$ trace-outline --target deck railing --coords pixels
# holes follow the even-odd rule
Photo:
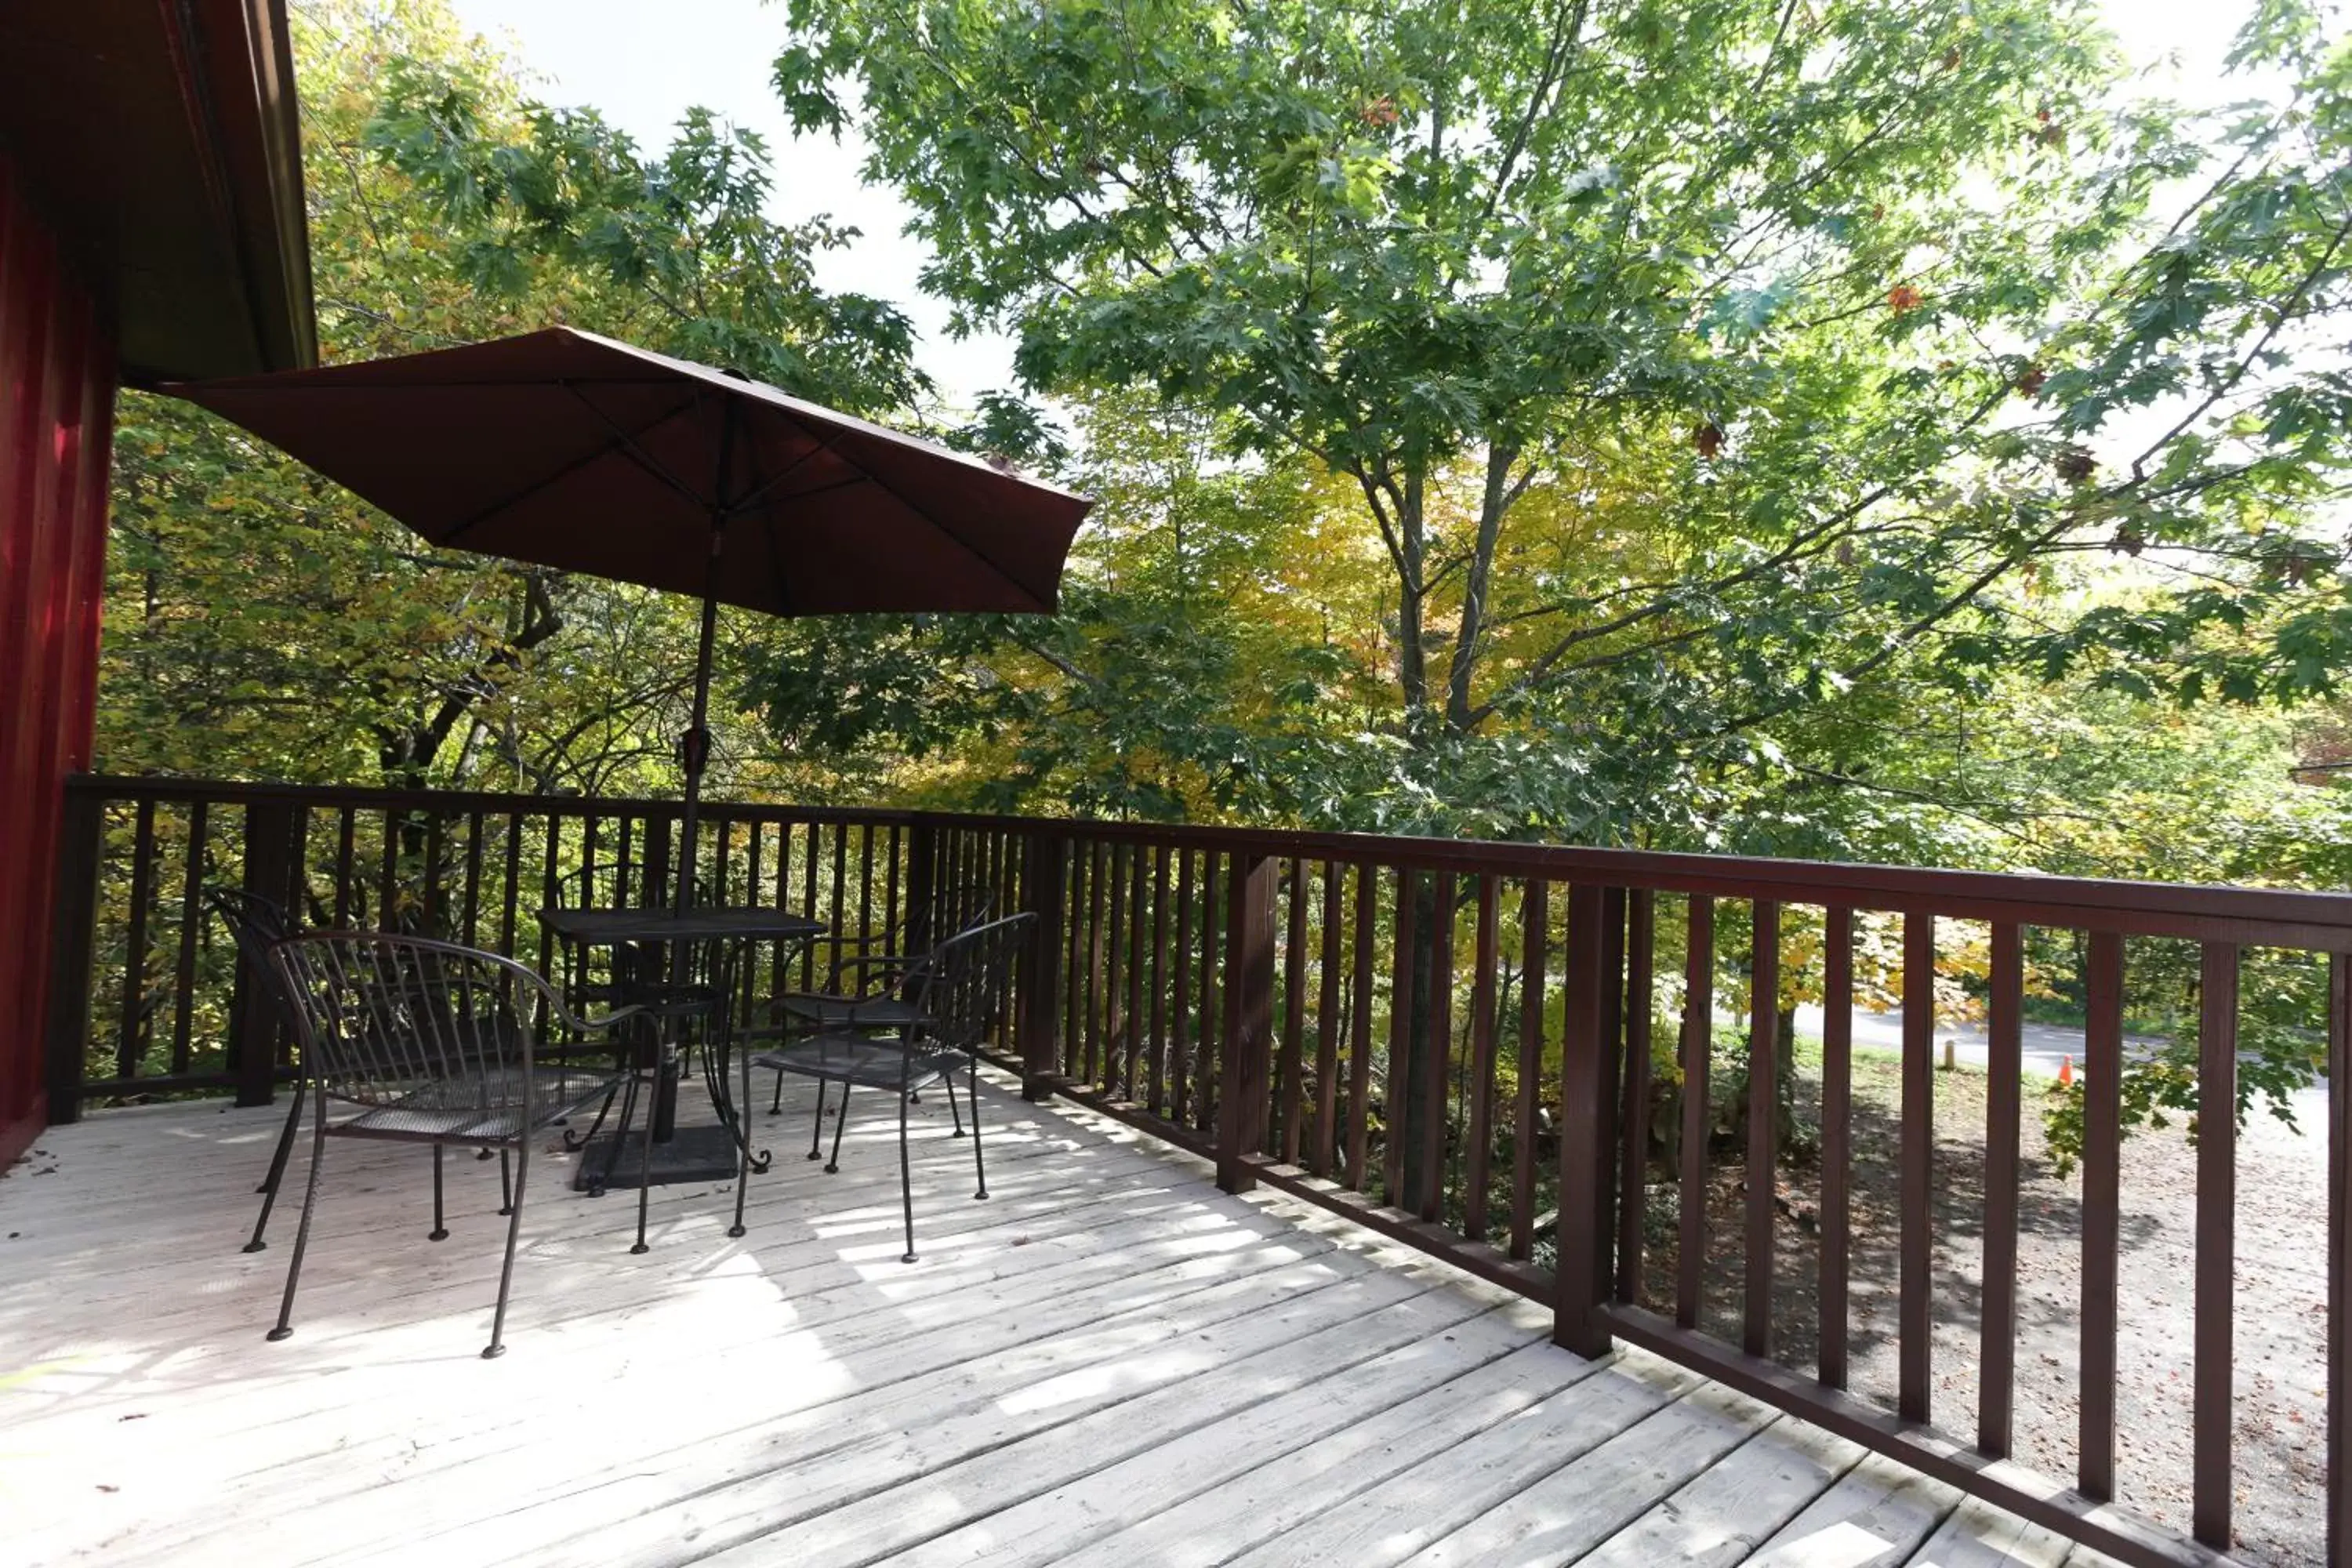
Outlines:
[[[1265,1184],[1335,1209],[1553,1307],[1559,1342],[1594,1354],[1620,1339],[1647,1347],[2129,1563],[2206,1561],[2233,1537],[2235,1135],[2231,1116],[2202,1119],[2196,1154],[2191,1544],[2116,1510],[2121,1104],[2127,982],[2137,973],[2186,973],[2195,996],[2199,1100],[2235,1103],[2242,970],[2250,953],[2307,987],[2330,1071],[2325,1336],[2329,1563],[2352,1562],[2351,1365],[2352,897],[1437,840],[729,804],[706,807],[695,860],[712,898],[798,908],[862,934],[893,933],[942,879],[986,882],[1000,908],[1034,910],[1042,930],[1022,969],[1003,1047],[1032,1098],[1067,1094],[1212,1159],[1228,1191]],[[290,1072],[289,1046],[199,910],[202,887],[223,879],[301,906],[314,923],[402,922],[550,966],[560,959],[536,917],[564,876],[617,856],[664,886],[678,854],[675,802],[80,779],[69,786],[47,1047],[53,1115],[69,1121],[89,1101],[222,1089],[257,1104]],[[2021,1129],[2034,1113],[2021,1060],[2026,1003],[2055,966],[2084,1010],[2073,1486],[2012,1463],[2021,1374],[2039,1391],[2063,1373],[2018,1368]],[[1938,1259],[1939,1234],[1937,1028],[1959,1002],[1980,1006],[1989,1030],[1973,1343],[1937,1337],[1939,1310],[1971,1286]],[[1848,1390],[1889,1336],[1856,1327],[1857,1203],[1893,1214],[1895,1326],[1886,1389]],[[1893,1107],[1857,1104],[1854,1018],[1867,995],[1900,1000],[1904,1026]],[[767,954],[745,989],[814,977],[807,955]],[[1794,994],[1821,998],[1818,1049],[1789,1027]],[[1874,1191],[1864,1131],[1894,1150],[1888,1191]],[[1973,1410],[1938,1405],[1952,1383],[1974,1386]],[[1794,1315],[1780,1299],[1798,1282],[1813,1307]]]

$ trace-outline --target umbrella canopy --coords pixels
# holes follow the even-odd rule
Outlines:
[[[1052,613],[1066,551],[1091,501],[732,374],[565,327],[521,336],[378,361],[163,388],[222,415],[362,496],[435,543],[704,597],[691,723],[682,748],[687,779],[677,907],[689,903],[717,604],[722,602],[779,616],[883,612]]]
[[[914,611],[1052,613],[1066,552],[1089,500],[726,373],[563,327],[512,338],[383,360],[165,388],[232,420],[348,488],[436,543],[700,596],[775,615]],[[713,561],[713,527],[723,531],[723,548]]]

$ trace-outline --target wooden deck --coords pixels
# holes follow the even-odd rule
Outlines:
[[[727,1190],[661,1189],[650,1255],[627,1255],[634,1195],[576,1196],[563,1158],[535,1168],[505,1359],[481,1362],[501,1233],[495,1167],[453,1161],[451,1237],[430,1245],[427,1159],[415,1148],[332,1144],[294,1338],[266,1344],[299,1203],[299,1154],[268,1252],[240,1253],[279,1112],[184,1105],[105,1113],[51,1133],[0,1185],[0,1563],[43,1563],[764,1564],[1769,1564],[1776,1568],[2091,1564],[2104,1561],[1641,1352],[1588,1363],[1549,1345],[1547,1313],[1306,1206],[1217,1192],[1202,1163],[1079,1110],[1026,1106],[1000,1084],[985,1093],[992,1200],[972,1201],[968,1142],[950,1138],[943,1103],[919,1110],[917,1266],[901,1264],[891,1123],[869,1097],[831,1178],[789,1146],[753,1188],[750,1235],[730,1241]],[[772,1129],[806,1138],[806,1091]]]

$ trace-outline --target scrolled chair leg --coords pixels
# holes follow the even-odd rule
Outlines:
[[[747,1126],[740,1130],[744,1134],[738,1139],[739,1153],[734,1218],[727,1234],[732,1238],[740,1238],[746,1234],[745,1207],[749,1183],[753,1168]],[[746,1051],[740,1068],[745,1105],[751,1103],[751,1058]]]
[[[836,1111],[836,1123],[831,1158],[824,1167],[825,1173],[837,1173],[841,1142],[846,1121],[846,1110],[850,1086],[845,1080],[839,1106]],[[902,1101],[901,1113],[903,1122],[904,1109]]]
[[[278,1322],[265,1336],[271,1342],[282,1342],[292,1334],[291,1314],[309,1239],[323,1163],[325,1119],[320,1116],[314,1118],[312,1158],[307,1182],[303,1208],[290,1258]]]
[[[985,1176],[984,1161],[981,1139],[981,1123],[977,1090],[977,1057],[971,1064],[970,1091],[971,1106],[971,1128],[977,1180],[976,1200],[986,1200],[989,1196]]]
[[[496,1359],[504,1354],[503,1330],[507,1314],[521,1217],[524,1184],[527,1177],[530,1142],[527,1139],[516,1144],[513,1184],[509,1213],[509,1221],[490,1342],[481,1353],[484,1360]],[[506,1151],[500,1150],[502,1161]]]
[[[242,1250],[250,1253],[266,1249],[264,1235],[275,1204],[297,1131],[306,1094],[303,1085],[298,1080],[290,1095],[288,1116],[281,1129],[265,1181],[255,1190],[265,1196],[251,1237]]]
[[[433,1147],[434,1223],[426,1239],[436,1242],[446,1239],[448,1234],[444,1218],[444,1146],[436,1142]]]
[[[899,1122],[898,1153],[901,1171],[902,1202],[906,1245],[902,1261],[910,1265],[918,1261],[914,1237],[914,1225],[911,1192],[911,1165],[908,1134],[908,1109],[912,1095],[901,1095],[898,1108]]]

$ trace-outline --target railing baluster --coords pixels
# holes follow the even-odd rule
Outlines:
[[[1189,1106],[1189,1066],[1191,1061],[1194,891],[1194,852],[1187,847],[1177,850],[1178,880],[1176,895],[1177,924],[1174,951],[1174,1028],[1169,1081],[1168,1120],[1181,1126],[1186,1123]]]
[[[2020,1118],[2021,1113],[2022,931],[2014,922],[1995,922],[1990,932],[1984,1233],[1982,1254],[1982,1303],[1980,1315],[1979,1450],[2005,1458],[2012,1447],[2016,1324]]]
[[[1852,1154],[1852,1040],[1853,1012],[1853,913],[1850,908],[1832,906],[1824,913],[1824,1004],[1822,1087],[1822,1187],[1820,1215],[1818,1376],[1832,1388],[1844,1389],[1848,1381],[1848,1302],[1850,1274],[1850,1176]]]
[[[2232,1536],[2233,1341],[2236,1096],[2240,950],[2234,944],[2209,941],[2201,945],[2194,1301],[2193,1532],[2198,1541],[2225,1552]]]
[[[1346,1181],[1359,1193],[1370,1193],[1368,1169],[1373,996],[1375,982],[1379,878],[1375,868],[1367,862],[1356,865],[1349,1022],[1349,1102],[1348,1113]]]
[[[1614,1293],[1614,1247],[1620,1211],[1616,1188],[1620,1163],[1617,1150],[1621,1135],[1619,1117],[1622,1068],[1625,940],[1628,902],[1625,889],[1607,886],[1602,893],[1602,985],[1600,1003],[1601,1047],[1595,1124],[1599,1151],[1592,1178],[1596,1213],[1594,1277],[1603,1295]]]
[[[118,1023],[117,1077],[126,1080],[138,1077],[142,1059],[148,916],[152,896],[155,801],[142,797],[135,809],[131,878]]]
[[[351,924],[354,871],[357,811],[347,805],[339,812],[338,841],[331,923],[338,929],[348,929]],[[289,910],[293,918],[308,923],[309,910]]]
[[[1497,880],[1491,873],[1478,878],[1468,1087],[1467,1146],[1462,1233],[1467,1240],[1483,1241],[1486,1236],[1496,1061],[1496,1021],[1498,960]]]
[[[1091,1088],[1101,1088],[1102,1036],[1105,1012],[1104,984],[1105,951],[1104,925],[1108,900],[1108,888],[1113,870],[1108,847],[1097,839],[1090,845],[1086,946],[1086,1000],[1082,1079]]]
[[[373,924],[377,931],[400,931],[398,888],[400,842],[404,813],[394,808],[383,811],[378,872],[376,917]]]
[[[442,864],[445,851],[446,818],[442,813],[436,811],[428,816],[422,879],[423,931],[436,938],[446,934],[444,901],[442,896]]]
[[[1315,1109],[1308,1159],[1311,1174],[1329,1178],[1335,1163],[1338,1113],[1339,1041],[1342,974],[1340,952],[1343,931],[1343,868],[1339,862],[1328,860],[1323,865],[1323,910],[1318,966],[1319,988],[1317,1024]]]
[[[1148,1111],[1155,1117],[1166,1116],[1166,1092],[1169,963],[1170,850],[1164,844],[1154,849],[1152,877],[1150,1047],[1148,1064]]]
[[[1521,1005],[1517,1058],[1518,1093],[1515,1129],[1512,1215],[1507,1254],[1521,1261],[1531,1257],[1536,1213],[1538,1126],[1545,1063],[1545,1004],[1549,887],[1543,879],[1531,878],[1526,883],[1521,905],[1522,945]]]
[[[468,946],[479,946],[479,901],[483,863],[485,817],[480,810],[468,813],[467,819],[462,925],[462,941]]]
[[[2084,1104],[2082,1305],[2080,1310],[2078,1490],[2095,1500],[2115,1497],[2118,1304],[2120,1095],[2124,958],[2121,937],[2114,932],[2094,931],[2088,942]]]
[[[1131,1102],[1143,1103],[1149,1091],[1141,1080],[1149,1015],[1146,1000],[1145,978],[1148,968],[1150,885],[1148,875],[1150,858],[1143,847],[1138,845],[1129,854],[1129,910],[1125,950],[1126,989],[1123,1005],[1125,1015],[1123,1093]]]
[[[1193,1128],[1200,1132],[1213,1131],[1217,1107],[1213,1088],[1218,1082],[1224,1050],[1230,1043],[1222,1032],[1222,967],[1217,959],[1225,934],[1223,885],[1231,875],[1218,851],[1203,853],[1202,914],[1202,996],[1197,1049],[1193,1060]]]
[[[1904,916],[1900,1141],[1900,1237],[1898,1323],[1898,1411],[1904,1420],[1924,1423],[1931,1418],[1933,1284],[1933,1154],[1935,917],[1915,910]]]
[[[1654,944],[1654,893],[1638,889],[1630,894],[1624,1018],[1625,1083],[1618,1135],[1621,1155],[1619,1184],[1616,1296],[1622,1302],[1638,1302],[1642,1294],[1652,1081],[1651,1045]]]
[[[171,1060],[171,1072],[182,1075],[191,1070],[193,1022],[198,938],[205,915],[202,906],[203,873],[208,818],[207,803],[200,799],[193,804],[188,816],[180,911]]]
[[[1424,1220],[1435,1222],[1442,1216],[1446,1182],[1446,1134],[1448,1127],[1448,1086],[1453,1066],[1453,993],[1455,879],[1450,871],[1434,879],[1427,1021],[1420,1098],[1423,1113],[1420,1161],[1422,1178],[1416,1210]]]
[[[1710,1116],[1709,1063],[1713,1036],[1714,939],[1713,903],[1706,896],[1694,893],[1688,900],[1685,997],[1681,1042],[1683,1079],[1678,1193],[1680,1207],[1675,1321],[1685,1330],[1697,1327],[1702,1306],[1707,1228],[1706,1216]]]
[[[1778,1013],[1780,965],[1780,906],[1760,899],[1754,903],[1746,1145],[1746,1211],[1743,1348],[1748,1355],[1767,1357],[1773,1353],[1772,1295],[1775,1258],[1778,1134]]]
[[[1304,1140],[1301,1113],[1304,1096],[1302,1051],[1307,959],[1305,860],[1292,856],[1285,880],[1286,911],[1281,1041],[1274,1099],[1282,1160],[1294,1165],[1301,1163]]]
[[[1116,1099],[1125,1091],[1118,1080],[1122,1052],[1126,929],[1129,906],[1127,889],[1132,860],[1126,845],[1112,845],[1106,847],[1108,868],[1104,908],[1105,930],[1100,964],[1102,1036],[1100,1074],[1096,1086]]]
[[[506,816],[501,909],[498,952],[509,958],[514,955],[519,903],[524,816],[517,811]]]
[[[1402,868],[1396,872],[1394,919],[1395,947],[1391,972],[1390,1035],[1387,1068],[1382,1101],[1385,1123],[1382,1201],[1391,1206],[1405,1207],[1407,1103],[1412,1091],[1410,1078],[1412,1009],[1415,985],[1414,942],[1415,905],[1420,879],[1412,871]]]

